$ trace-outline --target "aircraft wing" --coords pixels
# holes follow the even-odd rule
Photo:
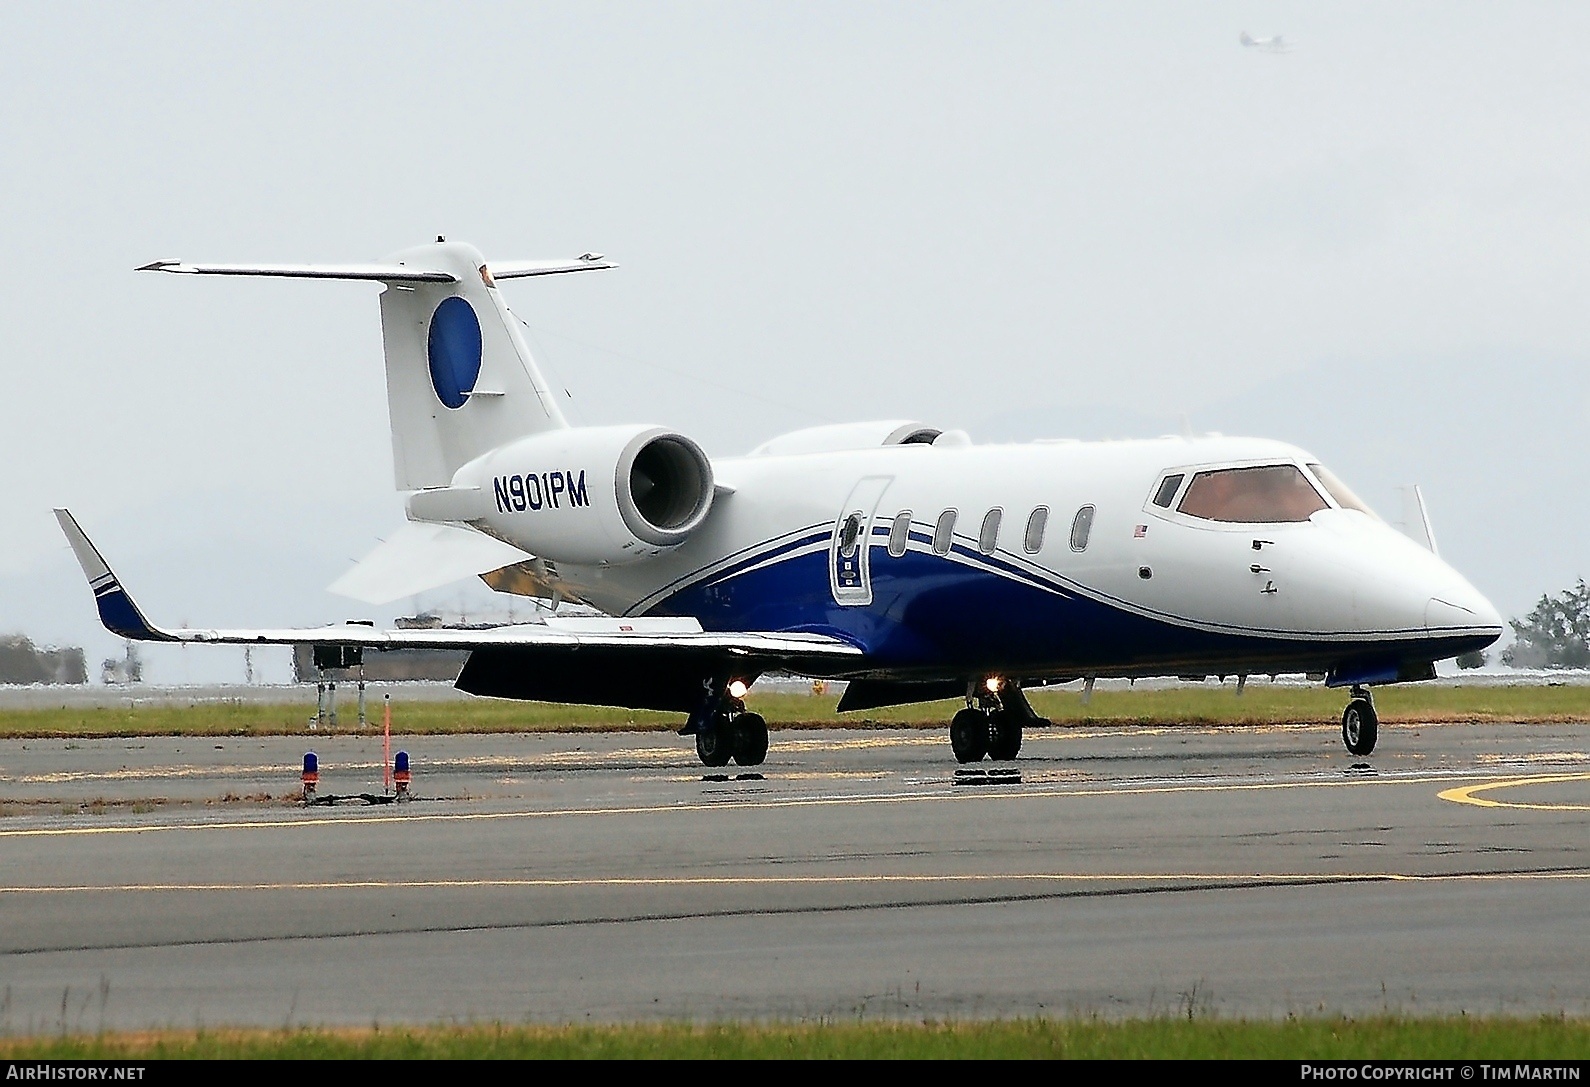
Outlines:
[[[846,640],[814,632],[708,632],[693,618],[550,617],[544,621],[482,629],[379,629],[354,622],[319,627],[239,630],[159,627],[148,620],[68,510],[58,508],[54,513],[92,589],[103,625],[114,634],[135,640],[165,643],[323,645],[375,649],[426,648],[430,649],[551,650],[598,649],[616,660],[696,655],[714,658],[751,658],[765,668],[837,662],[862,656],[863,650]]]

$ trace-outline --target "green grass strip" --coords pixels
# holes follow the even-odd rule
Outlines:
[[[217,1030],[0,1039],[0,1059],[304,1059],[662,1058],[957,1059],[1018,1058],[1313,1059],[1578,1060],[1590,1052],[1590,1020],[1562,1018],[1384,1017],[1357,1019],[1291,1019],[1276,1021],[1159,1018],[1122,1021],[1030,1019],[926,1024],[857,1023],[552,1026],[485,1026],[359,1029]]]
[[[1226,725],[1329,724],[1338,720],[1347,695],[1319,687],[1274,687],[1260,679],[1237,697],[1234,684],[1166,689],[1097,691],[1087,704],[1075,690],[1035,691],[1031,700],[1037,712],[1065,725]],[[306,734],[312,706],[213,701],[182,705],[0,710],[0,737],[98,737],[178,735],[235,736]],[[394,732],[417,734],[610,731],[678,729],[684,714],[484,699],[446,702],[402,701],[393,699]],[[1485,687],[1428,685],[1383,688],[1375,696],[1381,719],[1391,724],[1498,721],[1532,723],[1590,722],[1590,685]],[[752,692],[747,702],[775,727],[908,727],[943,728],[961,703],[948,701],[838,714],[834,695]],[[340,732],[353,732],[357,724],[350,699],[340,703]],[[379,705],[372,707],[370,728],[379,728]]]

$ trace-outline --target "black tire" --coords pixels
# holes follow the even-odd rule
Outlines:
[[[722,767],[729,763],[735,743],[735,731],[727,717],[722,714],[716,714],[695,733],[696,747],[700,762],[709,767]]]
[[[1017,758],[1022,742],[1022,721],[1013,713],[1008,710],[1001,710],[990,715],[988,729],[989,734],[988,749],[989,757],[995,760],[1009,761]]]
[[[956,713],[950,725],[950,741],[956,760],[962,764],[980,761],[987,753],[989,734],[989,723],[987,715],[976,709],[968,708]]]
[[[769,739],[767,724],[761,715],[753,712],[745,712],[736,717],[733,723],[734,740],[733,747],[733,760],[741,766],[755,766],[763,763],[767,754]]]
[[[1342,722],[1342,737],[1347,750],[1355,756],[1367,756],[1374,750],[1378,736],[1378,718],[1371,702],[1363,698],[1353,698],[1344,711]]]

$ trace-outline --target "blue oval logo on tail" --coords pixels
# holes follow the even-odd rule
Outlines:
[[[482,334],[478,319],[472,307],[464,298],[454,296],[443,300],[433,313],[428,333],[428,357],[430,374],[434,390],[442,403],[449,408],[456,409],[464,405],[478,378],[482,359]]]

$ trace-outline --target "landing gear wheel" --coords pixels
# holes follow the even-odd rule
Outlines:
[[[764,717],[751,711],[739,715],[733,720],[732,728],[734,737],[733,748],[733,760],[741,766],[753,766],[762,764],[766,756],[769,743],[768,729]]]
[[[1371,701],[1366,698],[1353,698],[1347,705],[1342,718],[1342,737],[1347,750],[1355,756],[1366,756],[1371,754],[1376,744],[1378,733],[1378,718]]]
[[[1022,741],[1022,727],[1020,719],[1013,713],[1008,710],[1000,710],[988,715],[988,749],[989,757],[995,760],[1014,760],[1018,755]]]
[[[956,760],[961,763],[979,762],[987,753],[990,730],[989,717],[979,710],[968,708],[957,713],[952,720],[950,727],[950,740]]]
[[[697,754],[701,762],[708,767],[722,767],[729,763],[735,743],[736,731],[727,716],[721,713],[713,715],[711,719],[700,726],[695,734]]]

